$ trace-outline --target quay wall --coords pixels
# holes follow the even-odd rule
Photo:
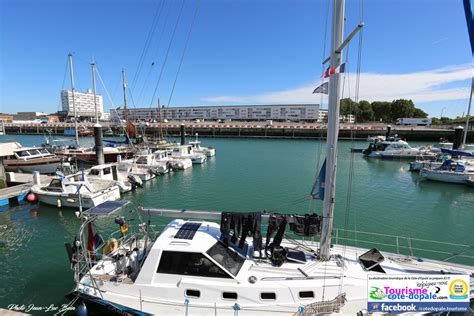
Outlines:
[[[261,122],[253,123],[234,123],[230,124],[214,123],[196,123],[188,122],[184,123],[187,136],[191,136],[198,133],[199,137],[220,137],[265,138],[306,139],[317,139],[326,137],[326,126],[321,124],[312,124],[280,123],[269,126]],[[454,129],[442,128],[418,127],[410,127],[392,126],[392,135],[396,134],[403,139],[411,141],[439,141],[441,138],[453,141],[454,133]],[[42,135],[50,133],[52,134],[63,135],[64,130],[74,128],[74,124],[70,123],[38,124],[33,124],[5,124],[5,128],[6,134],[25,134]],[[386,125],[357,125],[352,131],[350,125],[346,124],[341,124],[339,135],[339,139],[367,139],[368,136],[380,135],[384,135],[386,130]],[[178,136],[180,133],[180,123],[169,123],[162,126],[163,134],[171,136]],[[152,135],[158,135],[160,128],[158,123],[153,123],[145,128],[147,134]],[[119,134],[122,129],[116,125],[106,123],[103,124],[104,130],[110,128],[114,133]],[[474,130],[471,129],[468,133],[468,138],[467,142],[474,143]],[[93,129],[93,123],[85,124],[81,123],[81,125]]]

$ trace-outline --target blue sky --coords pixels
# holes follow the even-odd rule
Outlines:
[[[181,6],[182,0],[100,0],[96,1],[60,0],[0,0],[0,112],[33,111],[55,112],[60,109],[59,90],[71,86],[67,76],[63,86],[68,52],[73,52],[78,91],[83,91],[91,87],[90,62],[94,58],[105,87],[98,83],[98,92],[104,95],[105,109],[113,108],[104,90],[109,92],[116,106],[121,105],[120,72],[124,67],[136,107],[156,106],[152,97]],[[306,0],[202,0],[170,106],[185,105],[309,102],[320,103],[321,97],[310,93],[320,81],[326,9],[328,1]],[[461,0],[364,0],[364,37],[362,54],[360,99],[392,101],[397,98],[413,98],[416,105],[434,116],[446,115],[453,116],[460,115],[466,110],[472,72],[472,58],[463,8]],[[162,104],[167,104],[198,0],[186,0],[157,90]],[[357,39],[349,47],[349,71],[345,79],[351,89],[344,92],[344,97],[354,97]],[[348,0],[346,7],[346,33],[350,32],[360,20],[359,1]],[[140,58],[156,12],[161,12],[140,72],[135,80]]]

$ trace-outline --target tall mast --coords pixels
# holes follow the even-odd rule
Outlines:
[[[95,111],[95,116],[96,124],[100,123],[99,122],[99,118],[97,105],[96,98],[96,90],[95,73],[95,65],[94,61],[91,65],[92,69],[92,80],[93,92]]]
[[[75,135],[75,141],[77,146],[79,146],[78,131],[77,116],[75,102],[75,96],[74,77],[74,71],[73,66],[72,55],[70,52],[68,56],[70,70],[71,88],[72,95],[73,113],[74,117]]]
[[[128,121],[128,112],[126,100],[126,83],[125,72],[123,68],[122,70],[122,82],[123,92],[124,110],[124,119],[127,123]]]
[[[329,76],[328,115],[327,146],[326,171],[324,189],[323,214],[320,251],[320,256],[322,260],[328,260],[330,256],[331,238],[333,226],[333,216],[335,201],[336,177],[337,143],[338,139],[339,127],[340,85],[340,73],[336,73]],[[342,43],[343,37],[345,4],[343,0],[332,0],[333,4],[332,23],[331,49],[330,60],[330,69],[335,68],[341,64],[342,56],[342,49],[338,50]]]
[[[461,146],[462,149],[464,149],[466,143],[469,126],[470,113],[471,109],[472,98],[473,94],[474,86],[474,76],[471,80],[471,89],[469,101],[468,105],[468,109],[466,118],[466,122],[464,130],[463,139]]]

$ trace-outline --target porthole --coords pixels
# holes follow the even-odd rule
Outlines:
[[[195,290],[187,289],[185,294],[187,298],[188,297],[195,298],[199,298],[200,296],[200,292],[199,290]]]
[[[260,294],[260,298],[263,300],[276,300],[276,294],[273,292],[263,292]]]

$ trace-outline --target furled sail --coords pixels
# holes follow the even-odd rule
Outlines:
[[[312,190],[311,195],[313,199],[318,199],[323,200],[324,198],[324,185],[325,181],[326,165],[326,158],[322,166],[316,182],[315,183]]]

